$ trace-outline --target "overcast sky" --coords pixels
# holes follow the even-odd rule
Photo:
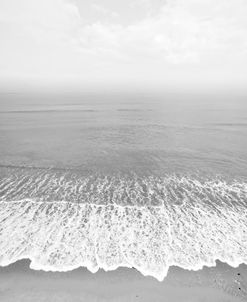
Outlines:
[[[200,87],[221,86],[246,87],[247,71],[247,0],[61,0],[0,0],[0,78],[3,84],[25,79],[31,82],[69,82],[82,85],[101,83],[101,85],[119,85],[126,83],[176,87],[190,85]]]

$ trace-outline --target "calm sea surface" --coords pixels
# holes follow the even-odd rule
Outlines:
[[[155,97],[124,95],[68,96],[61,96],[53,95],[49,96],[21,95],[2,95],[0,102],[0,165],[4,166],[76,169],[81,171],[109,173],[120,172],[135,172],[140,174],[193,172],[231,175],[232,177],[247,176],[247,102],[245,97],[189,96],[176,96],[172,95]]]

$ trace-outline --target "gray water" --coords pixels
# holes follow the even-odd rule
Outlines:
[[[134,266],[144,274],[150,274],[161,280],[171,265],[197,269],[204,265],[214,265],[216,258],[235,266],[247,260],[247,177],[247,102],[245,96],[185,95],[154,95],[118,93],[49,95],[45,94],[2,94],[0,104],[0,262],[4,266],[22,258],[31,258],[33,267],[48,270],[66,270],[85,265],[93,272],[101,267],[105,269],[114,269],[119,266]]]
[[[8,166],[21,166],[49,168],[64,168],[102,172],[125,172],[134,171],[142,174],[158,172],[162,173],[179,172],[192,172],[196,171],[217,174],[221,173],[236,176],[245,176],[247,163],[247,102],[245,97],[235,96],[207,96],[193,95],[179,96],[171,95],[165,96],[121,95],[115,94],[105,95],[62,95],[2,95],[0,103],[0,164]]]

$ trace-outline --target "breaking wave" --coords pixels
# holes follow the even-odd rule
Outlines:
[[[0,182],[0,265],[6,266],[20,259],[29,258],[31,262],[31,268],[55,271],[68,271],[84,265],[93,273],[100,269],[113,270],[120,266],[134,267],[144,275],[150,275],[161,281],[166,276],[170,266],[175,265],[186,269],[197,270],[205,266],[214,266],[217,259],[235,267],[242,263],[247,263],[247,183],[239,181],[228,181],[220,179],[204,179],[174,175],[161,177],[155,176],[102,176],[98,175],[81,177],[68,173],[62,174],[44,171],[23,173],[18,171],[1,177]]]

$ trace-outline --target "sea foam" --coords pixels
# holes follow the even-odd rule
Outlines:
[[[100,267],[106,270],[113,270],[120,266],[134,267],[144,275],[150,275],[161,281],[167,274],[169,267],[173,265],[196,271],[204,266],[214,266],[217,259],[235,267],[242,263],[247,263],[247,183],[234,181],[228,182],[217,179],[200,180],[187,177],[170,176],[160,177],[135,177],[134,179],[114,177],[92,177],[81,179],[73,177],[40,174],[38,179],[32,175],[19,177],[19,175],[3,178],[0,183],[0,265],[5,266],[25,257],[31,259],[31,268],[49,271],[67,271],[83,266],[95,273]]]

